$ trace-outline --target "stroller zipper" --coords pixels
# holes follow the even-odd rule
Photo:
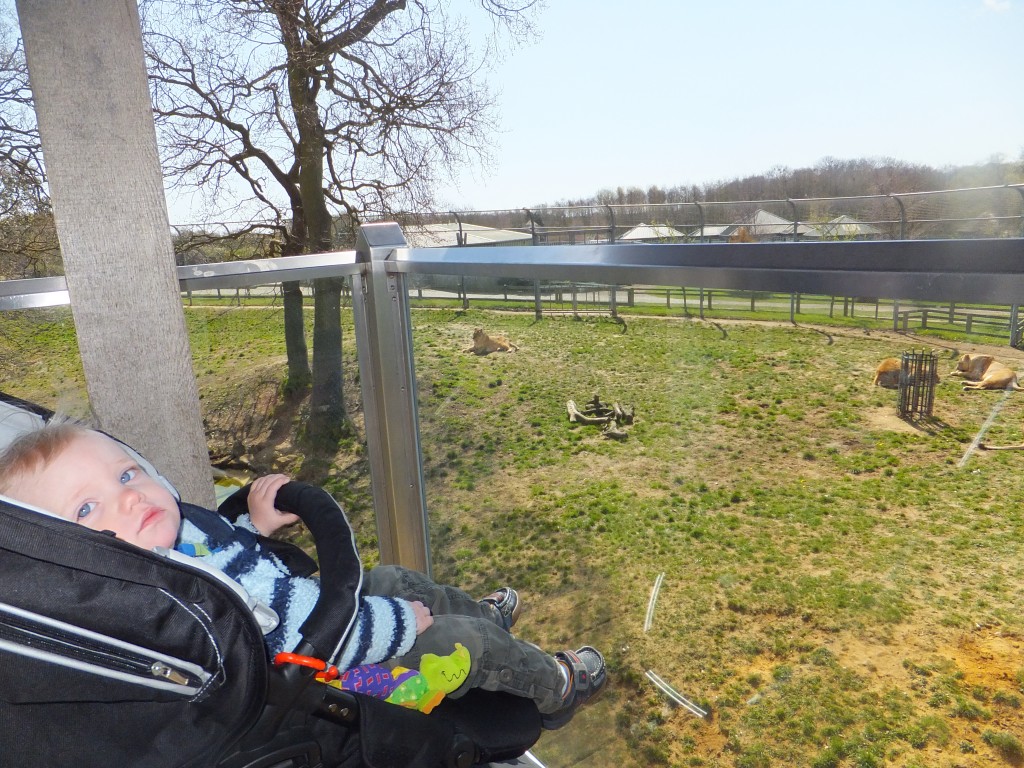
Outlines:
[[[111,677],[158,689],[194,696],[212,676],[197,665],[47,617],[0,603],[0,649],[59,665],[84,671],[104,677]]]
[[[189,683],[189,678],[181,672],[160,662],[154,662],[150,668],[151,673],[156,677],[166,679],[174,683],[181,685],[185,685]]]

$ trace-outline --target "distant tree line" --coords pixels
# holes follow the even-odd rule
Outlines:
[[[827,156],[812,167],[795,169],[777,166],[764,173],[728,180],[663,188],[658,186],[605,188],[588,198],[566,199],[550,204],[554,207],[614,205],[674,204],[700,202],[717,202],[849,197],[990,186],[1024,182],[1024,151],[1016,162],[996,160],[974,165],[936,169],[929,166],[912,164],[890,158],[843,160]],[[548,205],[535,206],[541,210]]]

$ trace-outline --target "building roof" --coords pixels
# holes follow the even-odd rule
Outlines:
[[[750,236],[761,237],[776,235],[791,236],[794,232],[794,222],[759,208],[754,214],[732,224],[723,235],[730,236],[737,233],[740,228],[746,228]],[[819,236],[818,230],[810,225],[797,223],[796,234],[800,236]]]
[[[841,215],[823,224],[817,225],[818,235],[808,234],[807,236],[816,236],[826,238],[841,238],[874,237],[880,236],[884,233],[879,229],[869,224],[862,222],[848,215]]]
[[[725,236],[727,231],[730,233],[734,231],[734,225],[706,225],[702,228],[698,227],[690,232],[690,236],[696,238],[704,237],[705,238],[719,238]]]
[[[758,238],[775,236],[790,237],[794,234],[794,222],[759,208],[752,214],[727,225],[705,225],[702,231],[699,227],[690,232],[690,237],[720,240],[727,240],[737,235],[744,228],[751,237]],[[796,229],[797,235],[803,237],[821,237],[819,232],[813,225],[798,223]]]
[[[684,233],[668,225],[649,225],[641,223],[626,232],[616,239],[620,241],[655,241],[662,240],[681,239],[687,237]]]
[[[456,221],[422,225],[412,225],[402,228],[410,247],[455,247],[459,245],[460,225]],[[460,227],[464,246],[506,245],[532,242],[532,236],[528,233],[463,223]]]

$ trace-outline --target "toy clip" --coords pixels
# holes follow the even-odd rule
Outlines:
[[[306,667],[317,670],[316,679],[322,682],[329,682],[338,678],[341,674],[335,665],[328,665],[325,661],[311,657],[293,653],[283,652],[275,655],[273,663],[277,666],[282,666],[285,664],[293,664]]]

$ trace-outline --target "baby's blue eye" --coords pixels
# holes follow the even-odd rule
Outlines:
[[[132,469],[130,470],[126,470],[121,474],[120,480],[121,484],[126,484],[132,480],[136,475],[138,470]]]
[[[81,520],[88,516],[92,512],[96,505],[96,502],[90,502],[82,505],[76,512],[76,519]]]

